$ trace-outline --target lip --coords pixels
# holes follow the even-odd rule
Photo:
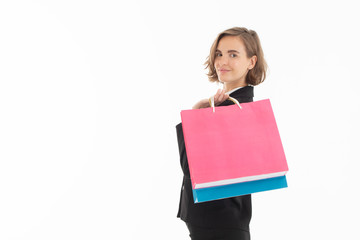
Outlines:
[[[230,71],[231,70],[223,69],[222,69],[217,70],[221,73],[226,73]]]

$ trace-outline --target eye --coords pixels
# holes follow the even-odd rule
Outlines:
[[[223,55],[219,52],[217,52],[216,54],[215,52],[215,57],[221,57]]]
[[[230,54],[230,57],[233,58],[237,57],[237,54]]]

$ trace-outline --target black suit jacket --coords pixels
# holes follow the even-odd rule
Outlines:
[[[239,228],[245,230],[249,230],[249,225],[251,218],[252,211],[251,200],[251,195],[248,195],[200,203],[194,203],[188,163],[185,146],[182,128],[182,124],[181,123],[176,126],[181,166],[184,174],[181,192],[178,216],[181,219],[186,222],[200,227],[217,228]],[[247,86],[237,90],[229,95],[236,99],[241,103],[253,101],[253,86]],[[227,100],[219,106],[225,106],[235,104],[231,101]]]

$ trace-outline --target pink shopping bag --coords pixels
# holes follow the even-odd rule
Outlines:
[[[241,108],[237,105],[217,107],[215,111],[211,108],[188,110],[181,111],[181,116],[185,143],[193,189],[207,188],[226,185],[272,178],[284,176],[288,170],[286,159],[275,119],[269,99],[253,102],[240,104]]]

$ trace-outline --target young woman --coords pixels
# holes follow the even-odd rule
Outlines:
[[[218,90],[214,97],[215,105],[220,106],[226,106],[234,103],[226,99],[230,96],[236,99],[241,103],[253,101],[253,86],[257,85],[265,80],[267,67],[258,35],[255,31],[244,28],[235,27],[224,31],[219,34],[215,40],[210,50],[210,53],[205,63],[208,70],[208,77],[211,82],[219,82],[223,84],[223,90]],[[179,207],[178,217],[185,221],[190,233],[191,240],[206,239],[223,239],[230,240],[235,239],[239,240],[246,239],[250,239],[249,225],[251,218],[252,211],[251,200],[251,195],[247,195],[243,196],[194,204],[189,169],[187,159],[185,146],[181,123],[176,126],[180,157],[181,166],[184,174]],[[194,109],[210,107],[208,99],[203,99],[194,105]]]

